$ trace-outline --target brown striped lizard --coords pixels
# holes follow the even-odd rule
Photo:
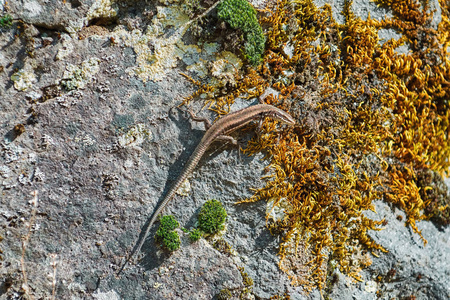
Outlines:
[[[128,261],[134,253],[139,253],[142,246],[143,245],[151,227],[156,220],[158,216],[173,197],[176,192],[189,175],[194,169],[203,155],[211,144],[216,141],[230,141],[236,144],[236,142],[229,134],[253,121],[262,120],[266,117],[271,118],[285,124],[291,125],[295,125],[295,121],[291,115],[284,111],[274,106],[266,104],[260,104],[248,107],[229,114],[218,120],[211,126],[206,119],[200,119],[192,116],[195,121],[203,121],[207,130],[199,143],[191,155],[184,168],[171,188],[166,195],[164,199],[154,212],[142,238],[136,249],[127,260]]]

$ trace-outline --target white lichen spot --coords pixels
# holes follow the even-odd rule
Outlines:
[[[95,18],[111,18],[117,16],[118,8],[117,4],[113,1],[109,0],[96,0],[91,6],[87,14],[87,20],[89,21]]]
[[[187,65],[186,69],[191,72],[196,73],[197,76],[201,78],[204,78],[208,76],[209,72],[208,68],[204,61],[200,61],[196,63],[188,66]]]
[[[268,202],[267,201],[266,212],[267,219],[271,219],[275,222],[278,222],[283,220],[284,219],[286,215],[286,211],[290,209],[292,207],[291,206],[285,197],[278,200],[276,203],[277,198],[270,198]]]
[[[212,75],[220,81],[223,86],[229,83],[234,86],[236,83],[235,79],[235,75],[239,70],[242,66],[242,61],[232,53],[227,51],[221,52],[220,58],[215,61],[211,64],[211,71]]]
[[[84,133],[79,135],[74,139],[75,142],[80,143],[87,147],[94,145],[95,141],[88,133]]]
[[[58,51],[56,57],[57,60],[61,60],[73,52],[74,48],[73,43],[72,45],[72,40],[69,35],[65,34],[62,39],[62,43],[61,47]]]
[[[41,226],[41,224],[39,223],[35,223],[37,224],[33,224],[32,228],[31,226],[31,231],[36,232],[40,230]]]
[[[73,37],[77,36],[75,34],[78,32],[88,24],[88,21],[86,17],[76,19],[68,21],[68,24],[65,28],[69,34],[73,36]]]
[[[158,269],[159,275],[162,275],[160,276],[167,274],[169,271],[167,267],[162,266]]]
[[[365,283],[365,291],[369,293],[375,293],[377,290],[377,283],[374,281],[370,280]]]
[[[156,290],[157,289],[163,285],[161,283],[155,282],[153,286]]]
[[[32,152],[30,153],[28,153],[28,161],[31,163],[36,163],[38,158],[38,155],[36,153]]]
[[[38,206],[38,191],[36,190],[32,192],[29,194],[33,195],[33,199],[29,200],[28,203],[33,206],[36,207]]]
[[[36,168],[33,175],[33,180],[39,182],[44,182],[45,178],[45,174],[37,167]]]
[[[282,72],[285,77],[290,77],[296,74],[294,73],[296,72],[289,70],[285,70]]]
[[[290,60],[293,57],[295,48],[293,44],[289,43],[288,43],[284,46],[283,51],[288,57]]]
[[[53,139],[50,135],[44,134],[41,138],[41,143],[40,147],[43,149],[47,149],[50,146],[55,144],[54,140]]]
[[[2,165],[1,167],[0,165],[0,177],[2,177],[6,179],[6,178],[10,177],[11,173],[11,169],[7,166],[6,165]]]
[[[89,21],[96,18],[112,18],[116,16],[118,11],[118,7],[115,1],[109,0],[96,0],[91,6],[85,17],[83,17],[73,20],[69,20],[68,24],[65,28],[67,32],[73,36],[83,28],[88,25]]]
[[[123,165],[125,169],[129,169],[133,168],[134,164],[134,161],[132,159],[129,159],[125,160],[125,161]]]
[[[108,292],[98,292],[92,295],[95,299],[100,300],[117,300],[121,299],[119,295],[113,290],[112,290]]]
[[[137,124],[131,128],[128,132],[118,138],[118,142],[120,146],[125,147],[132,147],[137,146],[143,143],[147,138],[151,138],[151,132],[149,132],[145,125],[146,124]]]
[[[96,58],[91,58],[84,61],[81,66],[77,66],[70,64],[66,67],[66,69],[63,75],[62,84],[66,89],[71,90],[79,88],[84,88],[86,84],[90,82],[94,76],[99,70],[100,59]]]
[[[36,81],[37,81],[34,72],[30,69],[32,68],[24,68],[15,73],[11,76],[11,79],[14,83],[14,88],[20,91],[24,91],[31,87]]]
[[[6,180],[2,181],[1,184],[2,185],[4,189],[9,190],[7,189],[11,189],[17,186],[18,185],[16,180],[13,178],[14,179]]]
[[[190,182],[186,179],[177,191],[176,193],[179,195],[184,196],[190,195],[189,194],[191,190],[191,187]]]
[[[3,148],[3,152],[1,154],[3,155],[4,161],[7,164],[18,160],[21,159],[24,152],[24,149],[18,145],[10,144],[11,145],[7,145]]]
[[[20,184],[25,185],[30,184],[32,179],[32,174],[26,173],[23,173],[19,174],[19,175],[17,179]]]
[[[185,24],[190,20],[188,15],[182,12],[179,7],[173,6],[168,7],[158,6],[157,9],[157,14],[156,16],[158,20],[162,20],[164,22],[164,26],[175,26],[175,28],[178,28]]]
[[[25,96],[25,98],[31,102],[35,102],[39,101],[42,97],[42,93],[36,91],[32,91],[28,93]]]

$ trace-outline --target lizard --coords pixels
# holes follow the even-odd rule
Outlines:
[[[213,125],[210,125],[207,119],[196,118],[191,112],[191,115],[195,121],[203,121],[207,130],[188,160],[184,168],[166,195],[161,203],[154,211],[143,236],[135,251],[134,250],[126,261],[129,261],[134,253],[139,253],[151,228],[158,216],[174,196],[176,192],[189,175],[197,165],[205,152],[212,143],[216,141],[230,141],[236,144],[236,140],[227,134],[243,127],[249,123],[258,120],[262,121],[266,116],[285,124],[291,125],[295,125],[295,120],[290,114],[274,106],[267,104],[258,104],[230,113],[222,118],[218,119]]]

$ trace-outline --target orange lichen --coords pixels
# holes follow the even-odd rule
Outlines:
[[[262,150],[270,160],[265,187],[256,190],[253,196],[240,202],[268,200],[272,205],[267,214],[267,225],[271,232],[281,234],[279,266],[295,284],[301,284],[308,288],[315,286],[321,289],[325,286],[328,262],[356,280],[362,280],[359,271],[371,264],[370,254],[387,251],[368,236],[369,230],[381,230],[385,220],[375,221],[367,217],[364,212],[374,209],[373,200],[385,200],[404,210],[407,216],[406,223],[426,242],[416,223],[433,215],[427,208],[432,199],[423,193],[432,189],[429,180],[419,180],[427,170],[438,173],[448,172],[450,164],[449,116],[450,84],[450,58],[446,48],[450,45],[448,4],[441,0],[442,20],[437,30],[430,27],[432,14],[427,5],[415,0],[377,0],[376,3],[392,10],[393,17],[379,21],[368,18],[363,20],[352,13],[350,1],[344,7],[345,24],[339,25],[333,20],[329,4],[318,9],[311,0],[279,0],[277,6],[261,11],[260,23],[266,30],[266,51],[260,66],[235,75],[236,87],[216,89],[203,85],[194,96],[204,93],[210,96],[207,102],[212,110],[224,115],[237,97],[250,98],[261,96],[268,87],[278,92],[267,96],[264,101],[288,110],[300,123],[294,129],[276,130],[277,122],[263,122],[262,133],[249,142],[245,152],[251,155]],[[381,29],[395,29],[402,37],[381,43],[377,33]],[[406,54],[397,53],[397,48],[406,45],[411,51]],[[275,218],[273,212],[278,209],[283,212],[282,218]],[[441,212],[449,206],[434,204]]]

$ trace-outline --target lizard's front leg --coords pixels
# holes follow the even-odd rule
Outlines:
[[[212,126],[210,121],[207,118],[201,117],[196,116],[189,108],[188,111],[192,119],[193,120],[197,122],[203,122],[206,130],[207,130]]]

